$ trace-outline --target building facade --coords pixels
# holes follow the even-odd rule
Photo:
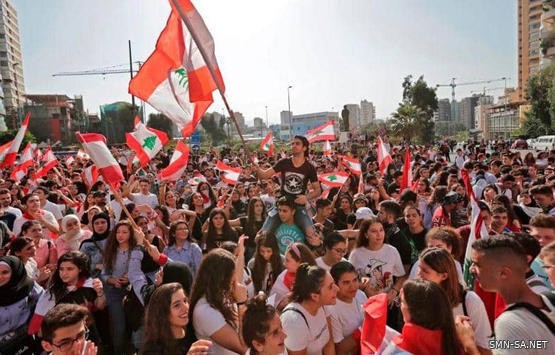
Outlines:
[[[357,104],[345,104],[346,107],[349,112],[349,128],[350,130],[355,129],[359,129],[361,125],[361,110],[359,105]]]
[[[299,115],[294,115],[292,118],[293,122],[291,136],[300,135],[306,135],[306,132],[311,129],[323,124],[331,120],[335,121],[334,122],[335,133],[339,132],[339,116],[337,112],[318,112],[316,113],[311,113]]]
[[[25,101],[25,93],[22,56],[19,31],[17,13],[10,0],[4,0],[0,2],[0,70],[2,78],[3,100],[4,105],[8,119],[8,126],[12,128],[16,128],[21,120],[22,112],[21,107]]]
[[[486,115],[486,119],[484,133],[484,138],[489,139],[509,139],[521,125],[520,118],[520,105],[517,103],[508,103],[506,104],[501,104],[491,105]]]
[[[376,112],[374,104],[371,102],[369,102],[365,99],[360,102],[360,126],[363,126],[369,124],[375,120],[376,116]]]

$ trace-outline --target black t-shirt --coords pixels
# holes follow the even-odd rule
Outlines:
[[[4,222],[8,227],[10,230],[14,230],[13,229],[14,222],[17,217],[15,214],[5,211],[0,217],[0,221]]]
[[[194,342],[197,340],[192,331],[187,331],[185,338],[176,339],[175,342],[176,343],[164,345],[159,343],[151,342],[147,342],[143,347],[141,354],[157,355],[164,354],[173,354],[172,349],[177,352],[174,354],[186,354],[189,350]]]
[[[416,262],[421,251],[426,248],[426,244],[425,237],[428,231],[425,227],[420,233],[412,234],[408,226],[406,228],[402,228],[401,230],[408,240],[411,247],[411,261],[413,265]]]
[[[254,222],[251,227],[248,222],[248,218],[246,217],[240,217],[239,221],[240,221],[241,226],[243,234],[247,235],[249,238],[245,241],[245,245],[251,247],[256,247],[255,239],[256,235],[261,228],[262,228],[264,221],[254,221]]]
[[[230,241],[237,243],[238,241],[238,236],[236,230],[232,230],[227,233],[221,234],[216,234],[208,235],[206,241],[207,252],[215,248],[219,248],[223,242]]]
[[[396,248],[400,255],[403,265],[411,265],[411,247],[409,242],[407,238],[397,225],[393,224],[388,226],[384,225],[385,233],[385,242]]]
[[[314,166],[306,160],[300,167],[295,167],[291,158],[284,158],[277,162],[273,169],[281,175],[281,195],[294,198],[298,195],[306,194],[308,182],[313,182],[317,181],[317,172]]]

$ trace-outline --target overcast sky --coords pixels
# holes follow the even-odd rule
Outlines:
[[[279,111],[287,110],[287,87],[291,84],[291,108],[294,114],[327,111],[339,111],[345,103],[359,103],[362,98],[375,103],[378,118],[385,118],[395,110],[401,98],[401,83],[406,75],[423,76],[430,85],[449,83],[452,76],[463,82],[509,77],[508,86],[514,86],[517,81],[517,12],[515,0],[246,0],[198,0],[193,2],[205,21],[215,40],[217,58],[226,84],[228,100],[233,110],[242,112],[249,123],[256,116],[264,118],[266,105],[270,122],[279,122]],[[11,0],[17,8],[21,35],[26,92],[30,94],[83,94],[85,106],[91,113],[98,112],[98,105],[122,100],[131,101],[127,91],[129,75],[51,77],[56,72],[88,70],[128,64],[127,40],[132,40],[134,60],[144,61],[150,54],[171,10],[167,0]],[[483,85],[457,87],[456,94],[458,99],[483,89]],[[208,111],[222,112],[223,104],[216,93],[215,101]],[[438,97],[450,97],[450,88],[438,88]],[[503,81],[486,85],[492,88],[504,87]],[[500,96],[501,90],[490,92]]]

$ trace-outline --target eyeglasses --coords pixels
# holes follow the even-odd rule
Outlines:
[[[57,345],[56,344],[52,344],[55,349],[56,347],[59,351],[66,352],[72,349],[74,343],[88,339],[89,334],[89,330],[85,326],[85,329],[79,333],[78,333],[76,337],[72,339],[68,339]]]
[[[332,248],[332,250],[339,254],[343,255],[347,253],[347,250],[346,249],[336,248]]]

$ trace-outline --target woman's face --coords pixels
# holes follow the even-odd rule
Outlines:
[[[94,204],[94,197],[92,193],[91,193],[87,195],[87,201],[89,204],[90,205]]]
[[[336,302],[338,287],[335,283],[330,273],[326,271],[326,275],[323,282],[322,282],[320,291],[319,296],[319,305],[334,305]]]
[[[9,266],[4,264],[0,264],[0,287],[1,287],[7,284],[10,280],[12,275],[12,271],[10,267]]]
[[[184,328],[188,324],[189,320],[188,316],[189,308],[189,302],[182,289],[180,289],[172,294],[170,308],[170,312],[168,316],[168,320],[171,327],[180,328]]]
[[[136,223],[138,224],[136,225],[140,227],[142,232],[146,235],[150,234],[149,233],[148,226],[148,220],[145,218],[140,218]]]
[[[222,229],[224,225],[225,221],[224,217],[220,214],[217,214],[213,216],[211,220],[213,224],[214,228],[218,229]]]
[[[347,252],[347,243],[345,242],[340,242],[336,244],[330,249],[330,254],[333,260],[334,264],[339,262],[344,257]]]
[[[490,201],[494,198],[496,194],[494,189],[492,188],[486,188],[484,191],[484,198],[489,201]]]
[[[116,238],[119,244],[123,244],[128,243],[131,235],[130,227],[126,225],[121,225],[117,228],[116,233]]]
[[[202,196],[198,193],[195,193],[192,198],[193,204],[195,206],[203,206],[204,203],[203,200]]]
[[[30,197],[29,198],[26,203],[26,206],[29,211],[34,212],[38,211],[40,208],[40,201],[38,196],[35,195]]]
[[[425,178],[429,178],[429,170],[427,169],[421,169],[420,172],[420,176]]]
[[[21,258],[30,258],[35,256],[36,252],[36,248],[33,242],[29,242],[26,246],[23,247],[21,251],[15,253],[16,255],[17,256]]]
[[[442,240],[430,238],[430,239],[427,244],[427,247],[430,248],[435,247],[443,249],[451,253],[452,249],[452,247],[448,245],[447,244],[447,243]]]
[[[411,318],[408,305],[407,304],[404,296],[404,292],[402,288],[400,291],[400,299],[401,301],[400,308],[403,318],[404,322],[407,323],[411,321]]]
[[[436,271],[422,260],[420,260],[418,267],[417,275],[421,278],[435,283],[440,284],[443,280],[447,279],[448,275],[447,273],[439,273]]]
[[[369,228],[367,232],[367,234],[369,245],[371,245],[375,247],[380,247],[383,245],[385,237],[385,233],[383,227],[381,223],[372,223]]]
[[[260,201],[256,201],[254,204],[254,214],[257,216],[261,216],[264,210],[264,206],[262,202]]]
[[[356,295],[359,288],[359,282],[358,275],[354,272],[344,272],[339,278],[337,283],[338,287],[338,295],[342,299],[353,299]]]
[[[185,240],[188,238],[189,232],[188,226],[184,223],[181,223],[176,226],[175,235],[176,240]]]
[[[209,185],[205,184],[201,184],[199,187],[199,192],[202,192],[200,193],[206,196],[209,196]]]
[[[171,193],[167,193],[165,198],[167,206],[175,206],[176,204],[176,198],[175,194]]]
[[[261,245],[259,248],[259,253],[263,258],[265,261],[269,262],[273,252],[272,248],[266,247]]]
[[[292,273],[296,273],[297,270],[300,263],[298,262],[290,256],[291,251],[287,251],[285,254],[285,257],[284,266],[287,271]]]
[[[80,225],[79,221],[74,219],[71,219],[67,221],[66,226],[66,232],[75,232],[79,231],[80,227]]]
[[[39,224],[34,224],[30,226],[23,235],[27,237],[29,237],[33,239],[39,239],[43,236],[42,235],[43,230],[41,225]]]
[[[340,206],[341,209],[345,211],[350,209],[351,207],[350,201],[348,199],[344,198],[345,199],[341,199]]]
[[[108,223],[106,219],[102,218],[97,218],[93,223],[93,231],[98,234],[102,234],[105,233],[108,229]]]
[[[264,340],[264,344],[260,344],[257,342],[253,344],[259,353],[274,354],[280,354],[285,352],[284,339],[285,341],[286,335],[283,329],[282,324],[279,316],[277,311],[273,319],[270,321],[268,333],[266,335]]]
[[[239,200],[240,198],[239,192],[237,191],[233,191],[233,194],[232,192],[231,198],[232,202],[235,202]]]
[[[422,218],[416,210],[412,208],[408,208],[404,213],[404,217],[405,221],[409,226],[410,227],[416,227],[422,224]]]
[[[75,284],[78,280],[80,271],[76,265],[72,262],[68,261],[63,261],[60,265],[58,270],[60,278],[65,284],[69,284],[71,285]]]
[[[422,193],[426,192],[426,190],[427,186],[425,182],[418,182],[417,187],[418,193]]]

